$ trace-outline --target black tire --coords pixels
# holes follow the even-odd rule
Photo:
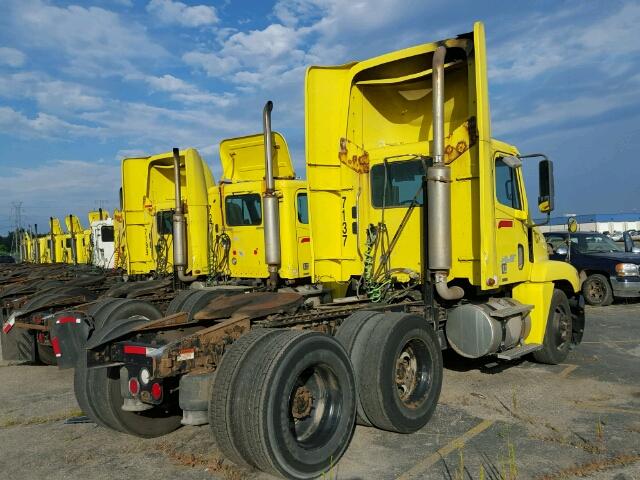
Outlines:
[[[52,345],[46,345],[36,342],[38,360],[45,365],[56,365],[57,363],[56,357],[54,353]]]
[[[338,329],[335,338],[342,344],[350,358],[356,377],[356,384],[358,380],[358,373],[362,367],[362,364],[367,361],[365,342],[358,342],[356,347],[356,340],[361,333],[367,338],[370,330],[375,325],[375,321],[369,321],[380,312],[372,311],[360,311],[351,315],[345,319]],[[357,388],[357,424],[371,427],[372,425],[367,417],[361,402],[360,393]]]
[[[241,456],[251,465],[263,471],[286,478],[301,479],[315,478],[327,471],[340,460],[351,440],[355,426],[356,408],[355,382],[351,365],[344,348],[332,337],[313,331],[280,330],[250,350],[240,366],[237,378],[232,384],[234,412],[244,412],[231,418],[232,437]]]
[[[543,345],[542,349],[534,352],[533,356],[536,361],[547,364],[560,364],[565,360],[571,348],[572,330],[572,317],[569,302],[564,292],[555,288],[553,295],[548,316]]]
[[[180,293],[170,304],[165,315],[168,315],[180,312],[184,312],[188,314],[188,320],[191,321],[196,313],[203,309],[213,299],[224,294],[224,290],[187,290]]]
[[[608,279],[603,274],[592,274],[585,280],[582,286],[582,292],[586,303],[593,306],[608,306],[614,301],[613,290]]]
[[[147,438],[162,436],[178,428],[181,424],[181,415],[176,401],[141,412],[130,412],[122,410],[124,400],[121,394],[120,377],[120,367],[113,367],[86,369],[86,356],[76,369],[76,377],[77,381],[76,396],[81,407],[90,418],[99,424],[124,433]],[[150,320],[161,318],[162,314],[155,306],[143,301],[127,299],[110,299],[93,310],[95,329],[110,328],[111,323],[135,315],[145,316]]]
[[[236,464],[246,466],[248,465],[239,452],[236,445],[236,440],[232,438],[231,421],[234,414],[233,407],[234,396],[236,392],[235,381],[246,356],[257,345],[271,335],[276,334],[276,330],[264,329],[254,329],[232,344],[224,354],[216,373],[212,388],[212,395],[210,400],[208,412],[211,431],[222,454]]]
[[[360,362],[356,377],[359,394],[366,417],[376,428],[401,433],[409,433],[417,431],[425,425],[434,413],[441,391],[443,372],[443,366],[441,348],[436,334],[422,316],[414,314],[387,312],[371,318],[368,322],[372,327],[362,329],[356,340],[355,348],[362,348],[367,360]]]

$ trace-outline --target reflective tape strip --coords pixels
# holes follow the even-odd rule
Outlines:
[[[56,320],[56,324],[76,323],[77,324],[81,323],[81,319],[71,316],[66,316],[60,318]]]
[[[61,357],[61,351],[58,337],[53,337],[52,339],[51,337],[51,342],[54,353],[57,358]]]
[[[13,327],[15,323],[15,314],[12,314],[4,325],[2,331],[3,329],[3,333],[8,334],[9,332]]]
[[[153,356],[159,349],[148,347],[133,345],[125,345],[122,351],[126,354],[134,355],[138,355]]]

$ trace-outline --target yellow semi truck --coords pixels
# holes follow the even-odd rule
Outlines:
[[[262,134],[222,140],[220,150],[223,180],[216,184],[209,168],[194,148],[139,158],[127,158],[122,161],[123,208],[121,213],[125,241],[121,256],[125,260],[128,275],[170,274],[174,269],[176,254],[180,257],[176,270],[180,279],[187,282],[209,278],[217,283],[228,281],[253,285],[270,279],[264,246],[263,204],[264,176],[264,144]],[[278,199],[281,213],[280,236],[282,240],[280,280],[291,284],[310,276],[310,237],[307,217],[306,182],[296,179],[286,141],[280,134],[274,133],[274,146],[279,156],[275,184],[281,195]],[[178,208],[185,209],[179,227],[184,238],[178,243],[185,252],[175,252],[174,216]],[[176,184],[180,190],[181,205],[176,204]],[[175,177],[179,170],[179,182]]]
[[[554,209],[553,164],[542,154],[521,155],[514,146],[491,138],[484,29],[478,22],[472,32],[341,66],[308,68],[305,85],[307,192],[312,257],[310,290],[322,292],[319,296],[268,281],[264,290],[216,297],[196,313],[179,311],[161,318],[115,318],[105,309],[93,313],[98,327],[85,346],[87,355],[75,370],[75,396],[85,412],[108,428],[139,436],[159,436],[185,424],[210,423],[219,448],[230,460],[287,478],[305,479],[320,476],[339,460],[350,443],[355,423],[400,433],[413,433],[429,422],[438,401],[442,382],[442,349],[449,347],[465,357],[510,360],[529,354],[542,363],[559,363],[582,338],[584,321],[578,273],[568,264],[548,260],[544,240],[530,216],[521,164],[539,158],[539,211],[548,214]],[[262,207],[265,259],[270,277],[280,275],[280,208],[275,180],[277,154],[268,104],[264,112],[265,175]],[[176,207],[173,231],[180,229],[185,213]],[[239,217],[251,222],[251,207]]]

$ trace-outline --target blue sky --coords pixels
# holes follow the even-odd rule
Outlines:
[[[494,137],[516,144],[522,152],[545,152],[555,161],[557,213],[604,213],[640,210],[640,47],[640,3],[633,1],[584,2],[580,1],[493,2],[408,0],[305,0],[245,1],[100,0],[92,1],[0,0],[0,233],[12,227],[11,201],[23,201],[23,223],[45,225],[47,217],[76,213],[86,222],[86,212],[100,204],[112,209],[116,206],[121,157],[157,153],[176,147],[196,146],[218,174],[217,145],[220,139],[261,131],[261,108],[267,99],[275,100],[274,126],[285,134],[296,161],[298,175],[304,176],[303,86],[305,66],[343,63],[470,31],[474,20],[485,21],[488,46],[491,101]],[[528,167],[525,174],[536,184],[535,169]]]

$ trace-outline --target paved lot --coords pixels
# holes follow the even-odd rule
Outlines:
[[[588,309],[585,342],[569,356],[566,365],[546,366],[526,361],[507,365],[486,365],[445,355],[445,381],[441,402],[432,421],[422,430],[412,435],[398,435],[358,426],[349,451],[334,471],[327,473],[325,479],[540,479],[581,478],[623,480],[640,479],[640,303]],[[0,478],[23,479],[106,479],[119,478],[260,480],[270,478],[260,473],[243,471],[224,461],[216,451],[207,427],[183,428],[162,439],[143,440],[124,436],[88,424],[64,425],[64,419],[79,413],[71,390],[72,372],[49,367],[2,365],[0,374]]]

